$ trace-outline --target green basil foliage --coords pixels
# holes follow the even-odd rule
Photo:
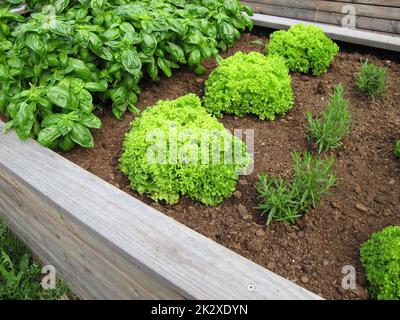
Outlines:
[[[128,176],[133,190],[150,195],[153,200],[164,200],[168,203],[172,204],[176,203],[181,195],[200,201],[208,205],[216,205],[234,192],[239,173],[247,168],[253,159],[247,154],[245,144],[239,139],[231,134],[213,117],[202,107],[200,99],[192,93],[176,100],[170,101],[160,101],[153,107],[146,109],[138,120],[133,121],[131,131],[127,133],[123,147],[123,153],[120,159],[120,170]]]
[[[325,35],[323,30],[313,25],[306,26],[301,24],[292,25],[288,31],[280,30],[271,34],[267,49],[268,54],[278,54],[285,58],[288,66],[290,70],[303,73],[307,73],[311,72],[313,75],[318,76],[327,71],[337,53],[339,52],[339,46]]]
[[[252,52],[248,54],[238,52],[233,56],[223,60],[220,64],[211,74],[206,84],[204,103],[207,110],[215,115],[219,116],[222,112],[242,116],[248,113],[257,115],[262,119],[274,120],[277,114],[283,114],[290,110],[293,106],[294,101],[290,78],[288,69],[283,58],[276,56],[265,56],[257,52]]]
[[[373,298],[380,300],[400,300],[400,226],[389,226],[381,231],[371,235],[370,239],[361,246],[360,257],[366,275],[369,282],[369,290]]]
[[[94,114],[97,105],[111,105],[113,114],[119,119],[126,111],[137,112],[136,104],[140,91],[139,84],[143,77],[149,77],[156,82],[162,74],[171,77],[172,70],[188,63],[197,74],[205,71],[201,61],[218,55],[218,49],[225,50],[239,38],[241,31],[252,27],[252,21],[242,12],[252,12],[237,0],[167,0],[143,0],[139,1],[119,0],[59,0],[39,1],[26,1],[32,12],[27,18],[8,12],[6,8],[0,9],[0,111],[10,119],[6,129],[14,128],[22,140],[31,137],[48,147],[69,150],[76,144],[86,148],[93,147],[93,139],[89,129],[101,127],[101,122]]]

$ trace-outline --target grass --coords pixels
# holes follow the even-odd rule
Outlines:
[[[343,98],[344,92],[344,88],[342,84],[339,84],[335,89],[334,93],[330,98],[327,105],[320,118],[314,119],[312,113],[307,113],[306,116],[308,121],[309,139],[317,143],[319,154],[323,151],[333,150],[341,146],[342,140],[346,138],[350,130],[351,116],[349,110],[349,103]]]
[[[55,300],[59,299],[65,295],[69,297],[73,296],[69,290],[63,282],[58,281],[55,289],[46,290],[42,288],[41,283],[42,275],[40,266],[32,260],[32,256],[28,249],[10,232],[4,220],[0,217],[0,300]]]
[[[285,180],[280,177],[270,177],[261,174],[257,188],[260,195],[261,202],[258,207],[266,216],[266,225],[270,224],[272,220],[279,221],[284,221],[290,223],[295,223],[296,219],[305,213],[311,207],[315,207],[321,200],[322,195],[327,194],[329,190],[336,182],[336,176],[333,170],[334,158],[323,158],[319,156],[315,157],[306,151],[302,157],[300,153],[296,152],[293,155],[293,176],[291,180]]]
[[[388,75],[387,68],[375,66],[373,63],[364,62],[361,67],[360,74],[357,80],[358,86],[361,92],[362,92],[369,97],[373,98],[383,93],[387,90],[386,80]]]
[[[400,157],[400,140],[398,140],[395,145],[394,151],[395,157],[396,155],[399,159]]]

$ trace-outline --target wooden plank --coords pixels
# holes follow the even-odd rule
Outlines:
[[[295,8],[313,10],[321,12],[325,12],[336,13],[342,14],[343,7],[346,5],[353,5],[356,13],[356,17],[368,17],[379,18],[387,20],[400,20],[400,0],[397,7],[388,7],[382,6],[370,5],[351,3],[345,3],[337,1],[330,1],[308,0],[254,0],[252,1],[246,1],[253,4],[265,4],[285,7],[288,8]]]
[[[246,4],[251,6],[254,10],[257,13],[282,17],[317,22],[326,23],[336,25],[342,25],[342,21],[346,14],[333,13],[304,9],[284,7],[275,5],[260,4],[256,4],[243,1]],[[400,34],[400,21],[363,17],[356,17],[356,28],[378,31],[389,33]]]
[[[320,297],[244,258],[208,239],[114,187],[55,153],[32,141],[23,142],[12,132],[6,135],[0,133],[0,211],[4,212],[12,227],[43,260],[53,264],[71,286],[82,298],[113,299],[145,299],[306,299],[321,299]],[[254,290],[248,290],[250,284],[254,285]],[[0,121],[0,132],[4,126]]]
[[[351,4],[358,4],[379,6],[390,7],[400,7],[400,4],[398,0],[326,0],[329,2],[340,2],[344,4],[342,5]],[[262,3],[269,0],[248,0],[248,2],[257,3]],[[285,0],[272,0],[277,4]],[[301,2],[306,1],[308,0],[293,0],[293,2]],[[323,0],[312,0],[316,2],[320,2]]]
[[[353,4],[361,4],[374,5],[389,6],[396,7],[400,7],[399,0],[336,0],[336,1]]]
[[[161,287],[139,269],[114,253],[106,244],[97,250],[87,245],[90,241],[102,244],[101,239],[95,238],[86,230],[79,225],[69,221],[65,215],[61,215],[51,206],[47,207],[45,202],[22,183],[5,170],[0,176],[0,184],[4,197],[0,197],[4,200],[0,207],[2,211],[8,213],[7,218],[13,231],[23,240],[31,246],[32,251],[46,263],[58,266],[63,266],[62,271],[63,277],[74,289],[74,293],[85,299],[146,299],[165,298],[183,299],[182,295],[174,291]],[[157,295],[147,291],[142,284],[145,280],[147,286],[153,287]],[[56,222],[54,217],[58,217],[63,223]]]
[[[354,30],[320,23],[316,23],[287,18],[261,14],[254,14],[253,19],[255,25],[275,29],[282,29],[286,30],[290,28],[290,26],[300,22],[307,25],[315,25],[323,29],[327,36],[335,40],[358,44],[366,46],[379,48],[389,50],[400,52],[400,37],[383,34],[379,34],[374,32],[358,30]]]
[[[18,7],[12,8],[11,7],[10,12],[19,14],[23,14],[28,12],[28,8],[27,8],[26,4],[22,3],[24,4],[20,4]]]

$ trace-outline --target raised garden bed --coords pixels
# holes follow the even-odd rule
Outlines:
[[[0,208],[7,220],[12,231],[20,237],[44,263],[54,265],[57,271],[78,297],[86,299],[321,299],[317,295],[265,269],[206,238],[121,191],[62,157],[31,140],[21,143],[14,133],[6,134],[0,133]],[[0,130],[5,127],[0,121]]]
[[[134,115],[128,114],[118,123],[109,112],[102,115],[103,128],[94,132],[96,147],[90,150],[78,149],[63,155],[82,167],[169,216],[253,261],[329,299],[368,298],[367,285],[359,260],[359,246],[374,232],[386,226],[400,224],[400,199],[399,162],[393,154],[393,145],[399,135],[400,67],[398,63],[387,58],[353,52],[341,52],[328,73],[318,78],[299,74],[293,74],[293,87],[295,95],[295,108],[287,115],[274,122],[259,120],[252,116],[240,118],[225,115],[220,121],[229,129],[255,129],[255,169],[252,175],[241,177],[235,195],[216,207],[208,207],[186,199],[173,206],[159,204],[146,197],[131,191],[128,180],[117,169],[124,134],[129,128]],[[275,223],[267,227],[255,208],[258,202],[255,184],[259,174],[267,172],[272,175],[290,176],[291,151],[308,149],[305,112],[319,113],[323,108],[334,85],[342,82],[347,88],[346,97],[350,102],[353,122],[350,135],[340,150],[335,153],[337,157],[336,168],[339,184],[333,191],[333,195],[324,198],[324,202],[315,209],[311,210],[293,226]],[[205,76],[195,76],[189,69],[181,69],[172,79],[165,78],[159,83],[144,83],[138,106],[142,110],[162,99],[174,99],[191,92],[203,95]],[[390,68],[389,91],[381,98],[372,101],[360,94],[355,82],[361,63],[365,59]],[[245,34],[224,57],[239,51],[264,50],[261,46],[250,44],[255,40],[267,41],[267,37]],[[348,291],[341,289],[342,269],[346,265],[356,266],[358,289]],[[206,64],[208,72],[217,65],[214,61]]]
[[[96,147],[90,149],[75,148],[71,152],[58,155],[32,141],[20,143],[14,133],[1,134],[0,145],[0,205],[15,232],[32,247],[33,251],[46,262],[54,264],[76,293],[82,298],[229,299],[275,299],[279,298],[312,299],[368,298],[367,285],[359,260],[359,247],[372,233],[390,225],[398,225],[400,220],[399,164],[393,153],[393,146],[400,135],[398,114],[400,73],[399,61],[384,53],[374,55],[368,52],[342,51],[327,72],[317,77],[292,73],[292,84],[295,100],[293,110],[274,121],[262,121],[253,116],[237,117],[225,115],[220,121],[228,129],[254,130],[254,170],[251,175],[241,176],[234,195],[216,206],[206,206],[183,197],[174,206],[155,202],[132,191],[126,178],[117,168],[124,136],[136,114],[123,114],[116,92],[111,90],[114,116],[109,110],[95,112],[103,121],[102,129],[92,131]],[[352,119],[350,133],[339,150],[327,152],[336,157],[335,168],[339,184],[332,189],[332,195],[324,196],[322,203],[309,210],[292,225],[274,222],[266,226],[266,218],[256,208],[259,202],[256,186],[259,175],[291,177],[292,151],[316,150],[308,140],[305,115],[308,110],[315,115],[322,113],[335,86],[340,83],[344,85]],[[172,78],[161,77],[161,81],[156,83],[144,78],[140,85],[142,89],[137,106],[143,111],[161,100],[177,98],[191,92],[200,96],[204,95],[204,82],[218,63],[212,60],[204,63],[206,73],[201,76],[185,67],[177,71]],[[355,82],[364,60],[388,67],[387,93],[374,99],[368,99],[360,93]],[[238,42],[222,56],[226,57],[237,52],[264,51],[268,33],[261,29],[260,35],[244,33]],[[353,265],[357,271],[357,288],[352,290],[342,288],[343,267]],[[92,141],[85,141],[70,130],[65,135],[71,134],[70,142],[63,141],[64,146],[75,142],[89,148]],[[50,101],[63,108],[69,107],[54,94]],[[32,133],[21,126],[17,131],[22,138]],[[124,68],[132,72],[132,65],[124,61]],[[196,71],[202,71],[202,66],[195,62]],[[54,130],[54,125],[48,123],[49,129]],[[122,117],[118,122],[113,116]],[[22,125],[16,120],[13,125]]]

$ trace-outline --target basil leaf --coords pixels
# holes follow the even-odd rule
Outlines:
[[[120,37],[121,33],[120,29],[118,28],[114,28],[112,29],[108,29],[104,32],[103,36],[106,40],[111,41],[109,40],[114,40]]]
[[[81,124],[89,128],[94,128],[98,129],[101,128],[102,124],[100,119],[96,116],[93,114],[89,114],[91,115],[82,115],[80,121]]]
[[[101,49],[103,44],[99,36],[92,32],[90,32],[88,36],[88,40],[90,49],[91,49],[95,52],[100,52]]]
[[[234,13],[238,11],[239,9],[239,5],[237,0],[224,0],[224,8],[228,11],[232,13]]]
[[[0,81],[7,81],[9,79],[9,75],[8,70],[3,64],[0,64]]]
[[[58,146],[62,151],[67,152],[73,149],[76,144],[71,138],[70,134],[69,134],[62,138],[58,144]]]
[[[90,0],[90,5],[92,9],[101,9],[104,3],[104,0]]]
[[[6,133],[14,126],[14,120],[11,120],[7,122],[4,127],[3,132]]]
[[[170,66],[169,61],[163,58],[158,58],[157,61],[157,63],[159,67],[167,77],[171,77],[172,76],[172,72]]]
[[[59,86],[52,86],[54,87],[49,87],[47,91],[47,96],[50,101],[54,104],[62,108],[71,109],[72,107],[72,111],[74,109],[72,104],[71,103],[69,93],[67,90]]]
[[[40,39],[40,37],[37,33],[31,32],[30,32],[25,35],[25,42],[26,46],[27,46],[35,52],[40,55],[42,55],[44,54],[45,46]]]
[[[134,34],[136,33],[134,27],[128,22],[124,22],[120,24],[119,27],[122,32],[127,35],[130,34]]]
[[[183,50],[177,45],[171,42],[168,43],[168,44],[171,55],[174,60],[178,62],[183,64],[186,63],[185,55]]]
[[[144,53],[153,53],[157,46],[157,41],[154,35],[142,32],[140,35],[141,39],[141,47]]]
[[[141,72],[142,63],[137,54],[137,53],[131,50],[126,50],[122,52],[121,58],[122,64],[126,71],[127,71],[133,75],[136,76]]]
[[[85,89],[81,89],[78,93],[77,95],[79,102],[79,108],[87,114],[89,114],[93,111],[93,107],[94,108],[91,94],[86,90]]]
[[[75,124],[75,123],[78,119],[77,115],[73,112],[72,113],[66,114],[53,114],[48,116],[44,118],[41,124],[42,127],[46,127],[55,126],[57,127],[61,135],[66,135],[71,131]]]
[[[190,66],[192,66],[200,64],[201,60],[201,52],[197,49],[190,53],[188,62]]]
[[[73,69],[74,73],[83,79],[91,80],[91,72],[90,70],[83,61],[78,59],[68,57],[68,66],[69,66]]]
[[[85,148],[90,148],[94,147],[94,141],[89,129],[83,125],[79,123],[76,123],[74,127],[72,129],[70,133],[70,136],[73,141],[81,146]]]
[[[59,131],[57,126],[50,126],[41,130],[38,136],[38,139],[39,143],[47,147],[50,147],[54,141],[60,137],[61,135],[60,131]]]
[[[111,90],[110,91],[110,97],[115,104],[119,105],[123,105],[127,99],[128,95],[128,93],[125,87],[122,86]]]
[[[222,22],[220,25],[220,31],[222,39],[229,45],[233,44],[236,38],[237,34],[237,30],[230,25],[230,24],[226,22]]]
[[[104,92],[107,90],[108,86],[108,82],[104,80],[102,80],[98,82],[87,82],[85,85],[85,89],[86,89],[91,92]]]
[[[19,110],[14,119],[14,126],[17,133],[21,140],[26,140],[29,136],[35,121],[35,116],[36,106],[33,102],[32,104],[21,103],[19,107]]]
[[[192,44],[197,44],[197,45],[201,43],[202,39],[202,35],[200,31],[196,29],[194,29],[187,37],[186,42]]]
[[[124,114],[127,108],[126,104],[123,104],[119,105],[115,103],[113,103],[112,106],[112,112],[114,116],[118,119],[121,119],[122,115]]]
[[[95,52],[99,57],[105,60],[109,61],[113,61],[114,59],[113,54],[111,49],[107,47],[103,47],[98,51],[100,52]]]
[[[158,69],[157,64],[153,61],[147,65],[147,71],[150,76],[151,77],[153,81],[157,81],[159,79],[158,76]]]
[[[2,92],[0,92],[0,111],[1,113],[4,112],[5,108],[8,103],[8,98],[6,94]]]
[[[63,118],[63,114],[52,114],[47,116],[43,119],[43,120],[41,124],[42,127],[56,126],[61,122]]]
[[[57,12],[58,14],[62,12],[68,5],[70,1],[71,0],[58,0],[54,2],[53,5],[56,10],[56,14]]]
[[[206,72],[206,68],[200,64],[195,68],[195,73],[199,75],[202,75]]]

